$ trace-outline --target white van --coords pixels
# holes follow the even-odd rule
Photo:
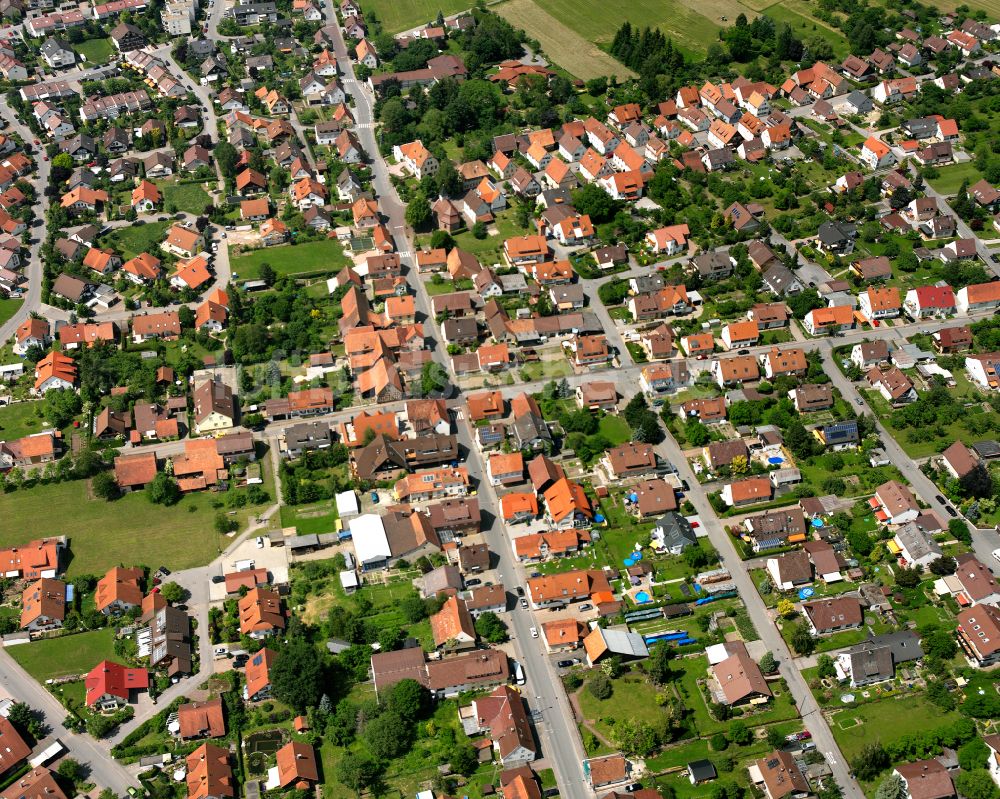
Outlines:
[[[524,685],[526,681],[523,669],[521,665],[518,661],[512,661],[514,666],[514,671],[515,683],[518,685]]]
[[[999,564],[1000,562],[1000,548],[999,548],[992,551],[992,555],[995,561],[996,560]]]

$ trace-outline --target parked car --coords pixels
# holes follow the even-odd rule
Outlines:
[[[538,638],[538,631],[536,627],[532,627],[531,626],[530,631],[532,638]]]
[[[263,536],[257,536],[255,542],[257,548],[264,548],[264,540]]]
[[[524,597],[525,595],[525,590],[523,586],[517,586],[515,589],[516,594],[520,597]]]
[[[373,490],[370,494],[370,498],[372,502],[372,503],[377,504],[379,503],[379,496],[377,492]]]
[[[585,603],[581,605],[580,605],[579,609],[581,612],[589,610],[591,610],[593,606],[589,603]]]
[[[523,609],[528,609],[529,606],[527,601],[525,598],[521,598],[520,601],[520,607]]]
[[[478,578],[471,578],[465,581],[465,587],[471,587],[478,586],[482,584],[482,580]]]
[[[566,660],[561,660],[556,663],[557,667],[562,668],[568,668],[574,665],[575,661],[568,659],[564,659]]]
[[[216,575],[211,578],[211,582],[215,584],[223,583],[225,581],[225,577],[222,575]]]

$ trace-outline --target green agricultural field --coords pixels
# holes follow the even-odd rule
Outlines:
[[[86,57],[88,63],[95,64],[101,64],[106,63],[111,60],[115,56],[116,50],[110,38],[99,38],[81,42],[72,46],[78,54]]]
[[[838,31],[825,23],[805,14],[794,8],[795,3],[784,0],[766,8],[762,12],[777,22],[787,22],[794,33],[803,40],[815,37],[821,38],[829,43],[838,58],[842,58],[849,54],[850,49],[845,37]]]
[[[574,76],[583,80],[606,75],[614,75],[622,79],[634,77],[634,73],[573,28],[573,21],[592,14],[601,14],[598,9],[587,6],[585,10],[579,8],[568,18],[561,19],[548,11],[533,0],[508,0],[495,7],[496,11],[515,27],[523,30],[531,37],[539,41],[547,57]],[[610,38],[621,22],[621,16],[609,33]]]
[[[2,324],[14,316],[20,308],[23,302],[21,299],[0,299],[0,324]]]
[[[703,54],[710,43],[717,40],[722,16],[736,16],[743,7],[737,2],[726,1],[722,7],[729,9],[729,13],[717,13],[712,3],[688,3],[678,0],[635,0],[623,6],[586,0],[582,4],[568,0],[546,0],[543,7],[551,14],[569,26],[587,40],[603,47],[610,44],[619,26],[627,20],[635,27],[657,27],[684,49]]]
[[[63,535],[69,538],[71,558],[67,570],[69,577],[82,574],[102,574],[109,568],[120,563],[133,563],[138,559],[154,568],[162,564],[174,570],[202,565],[212,560],[229,540],[214,532],[213,523],[216,510],[211,506],[216,497],[208,492],[194,493],[184,497],[176,506],[168,507],[152,504],[141,491],[128,494],[111,503],[90,496],[88,480],[44,485],[0,495],[0,516],[6,521],[0,528],[0,546],[22,545],[32,538]],[[241,518],[254,511],[243,511]]]
[[[170,182],[159,186],[162,192],[165,206],[172,206],[178,211],[198,215],[202,214],[206,206],[211,203],[211,198],[205,190],[203,183],[186,183]]]
[[[40,682],[50,679],[75,675],[88,671],[101,660],[114,658],[114,628],[105,628],[99,630],[47,639],[8,648],[7,652],[33,677]]]
[[[166,232],[171,222],[147,222],[142,224],[137,223],[127,227],[116,228],[107,237],[107,242],[127,260],[143,252],[156,253],[159,246],[165,238]]]
[[[364,0],[361,6],[366,15],[373,12],[387,33],[394,34],[420,26],[435,20],[439,12],[447,16],[470,9],[475,4],[467,0],[409,0],[402,2],[395,0]]]
[[[299,276],[321,274],[335,274],[350,263],[339,243],[332,239],[259,249],[240,255],[231,257],[231,270],[242,279],[252,279],[258,276],[261,263],[268,263],[278,275]]]

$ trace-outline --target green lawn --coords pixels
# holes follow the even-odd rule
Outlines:
[[[632,440],[632,432],[626,421],[622,418],[616,415],[608,414],[601,419],[599,425],[599,432],[603,435],[615,446],[625,443]]]
[[[167,222],[147,222],[143,224],[137,223],[127,227],[117,228],[108,235],[107,242],[127,260],[143,252],[156,253],[159,246],[165,238],[165,234],[171,223]]]
[[[608,699],[599,700],[585,687],[578,695],[580,707],[585,719],[589,722],[605,737],[610,736],[612,727],[615,721],[621,719],[632,719],[638,721],[646,721],[655,727],[664,712],[656,702],[657,689],[641,673],[629,674],[612,681],[613,693]]]
[[[37,641],[7,648],[7,652],[30,674],[40,682],[53,678],[70,676],[87,672],[101,660],[114,658],[114,628],[105,628],[99,630]]]
[[[298,506],[282,506],[280,510],[281,527],[296,527],[299,535],[319,534],[333,532],[337,517],[336,504],[332,499],[320,502]]]
[[[88,63],[95,64],[101,64],[106,63],[111,60],[116,53],[116,50],[110,38],[99,38],[81,42],[72,46],[78,54],[86,57]]]
[[[42,430],[51,427],[40,414],[44,407],[44,401],[17,402],[0,409],[0,440],[13,440]]]
[[[957,711],[944,712],[921,696],[908,695],[901,700],[891,699],[837,712],[833,715],[831,729],[844,756],[849,759],[855,755],[867,744],[879,740],[886,744],[903,736],[950,725],[962,717]]]
[[[720,722],[711,717],[701,691],[697,683],[699,678],[707,678],[708,660],[705,656],[677,659],[675,669],[683,668],[683,673],[678,681],[686,704],[693,712],[695,726],[702,736],[709,736],[717,732],[726,732],[729,722]],[[798,714],[788,692],[784,691],[769,702],[765,710],[740,717],[750,726],[795,719]],[[776,683],[770,683],[771,691],[777,691],[778,687]]]
[[[0,299],[0,324],[2,324],[14,316],[20,308],[23,302],[23,299]]]
[[[62,483],[41,485],[0,495],[0,515],[6,522],[0,526],[0,546],[24,544],[33,538],[62,535],[69,536],[71,560],[67,568],[67,575],[102,574],[109,568],[120,563],[130,564],[140,561],[155,568],[161,564],[175,570],[206,564],[215,558],[226,540],[215,533],[213,523],[216,511],[211,506],[216,497],[209,492],[192,493],[170,508],[152,504],[141,491],[128,494],[111,503],[89,497],[88,481],[69,481]]]
[[[404,3],[393,0],[366,0],[362,4],[362,11],[368,13],[373,11],[387,33],[394,34],[411,29],[435,20],[439,12],[447,16],[469,9],[475,4],[466,0],[408,0]]]
[[[186,183],[170,182],[159,185],[163,195],[165,206],[172,206],[178,211],[198,215],[202,214],[206,206],[211,204],[211,198],[200,183]]]
[[[963,181],[968,181],[970,186],[983,178],[973,162],[967,162],[937,168],[938,176],[933,178],[928,178],[927,181],[939,194],[952,195],[958,191]]]
[[[335,274],[350,263],[339,243],[332,239],[258,249],[245,254],[231,257],[231,267],[234,274],[238,274],[240,279],[252,279],[258,276],[261,264],[268,263],[278,275],[290,275],[297,276],[326,273]]]

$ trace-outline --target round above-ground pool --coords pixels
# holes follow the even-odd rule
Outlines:
[[[784,462],[784,458],[780,456],[773,456],[768,458],[768,463],[772,465],[778,465]]]
[[[811,523],[813,528],[820,528],[824,526],[823,520],[818,518],[814,518]]]
[[[651,597],[649,593],[645,591],[638,591],[635,596],[635,601],[640,604],[643,603],[647,603],[651,601]]]

